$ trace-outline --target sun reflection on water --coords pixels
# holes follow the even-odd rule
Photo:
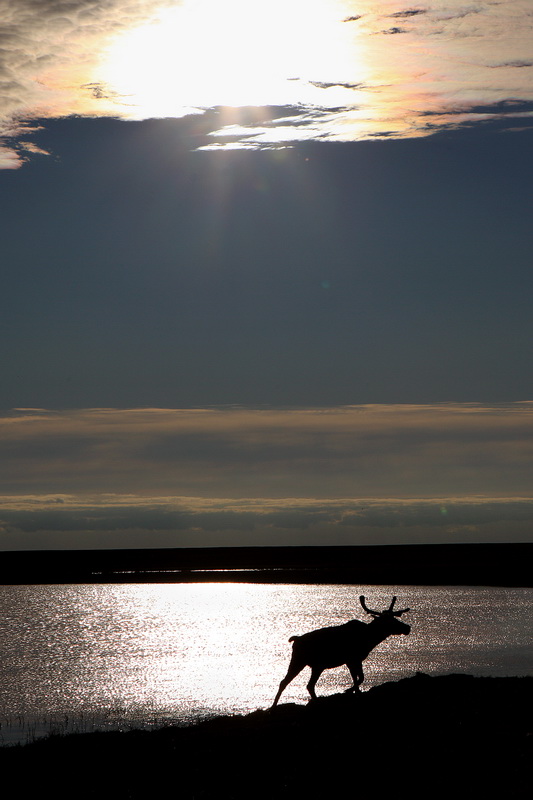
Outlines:
[[[387,606],[393,593],[410,606],[411,636],[393,637],[378,646],[365,663],[365,687],[411,675],[418,671],[433,673],[462,672],[485,675],[532,674],[530,611],[533,589],[482,589],[434,587],[400,587],[227,584],[130,585],[30,587],[0,587],[3,622],[0,637],[4,665],[0,676],[1,716],[55,717],[69,714],[73,721],[90,718],[104,726],[122,720],[124,724],[157,724],[170,720],[186,721],[214,713],[241,713],[269,706],[288,665],[291,649],[288,637],[364,615],[357,599],[362,592],[375,607]],[[351,684],[347,669],[326,670],[317,687],[318,695],[341,691]],[[282,702],[307,702],[308,669],[303,671],[287,688]]]

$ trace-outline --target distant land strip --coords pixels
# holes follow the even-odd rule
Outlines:
[[[0,553],[0,584],[145,583],[227,582],[268,583],[414,585],[473,585],[527,587],[533,586],[533,543],[491,544],[460,544],[311,547],[250,547],[43,551],[6,551]]]

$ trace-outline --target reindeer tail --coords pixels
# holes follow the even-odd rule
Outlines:
[[[292,642],[300,638],[299,636],[295,635],[293,636],[291,636],[288,641],[291,642]]]

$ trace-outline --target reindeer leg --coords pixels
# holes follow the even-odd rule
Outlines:
[[[279,689],[277,693],[271,708],[274,708],[277,704],[282,693],[286,687],[301,671],[304,668],[305,664],[301,664],[291,659],[287,673],[283,680],[280,682]]]
[[[311,674],[310,679],[307,685],[307,688],[310,694],[312,699],[317,699],[315,691],[315,686],[319,678],[323,671],[322,667],[313,666]]]
[[[360,685],[364,680],[364,675],[362,666],[362,662],[356,662],[354,663],[350,663],[346,665],[350,672],[353,682],[353,686],[348,688],[346,691],[346,693],[358,691]]]

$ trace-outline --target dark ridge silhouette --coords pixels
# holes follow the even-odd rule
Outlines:
[[[276,706],[282,693],[289,683],[307,666],[311,666],[311,674],[307,688],[312,699],[316,699],[315,686],[324,669],[347,665],[353,680],[353,686],[345,691],[352,692],[357,691],[364,678],[362,663],[376,646],[392,635],[409,635],[411,627],[397,619],[411,609],[394,611],[396,596],[392,598],[389,608],[380,612],[371,610],[367,607],[364,596],[360,596],[360,601],[365,612],[373,617],[372,623],[365,623],[359,620],[352,620],[340,626],[332,626],[316,630],[300,636],[291,636],[289,640],[293,642],[293,652],[287,673],[280,683],[272,708]]]
[[[227,582],[372,584],[532,586],[533,543],[456,544],[363,546],[239,547],[98,550],[21,551],[0,552],[0,584],[191,582]]]
[[[533,747],[533,678],[475,678],[466,675],[430,676],[420,674],[394,683],[386,683],[364,692],[331,695],[306,704],[281,704],[274,710],[254,712],[245,716],[220,717],[189,727],[172,727],[150,732],[80,734],[51,738],[24,746],[0,748],[0,767],[4,784],[14,796],[112,800],[122,799],[175,798],[182,800],[333,800],[347,798],[430,800],[522,800],[530,796]]]

